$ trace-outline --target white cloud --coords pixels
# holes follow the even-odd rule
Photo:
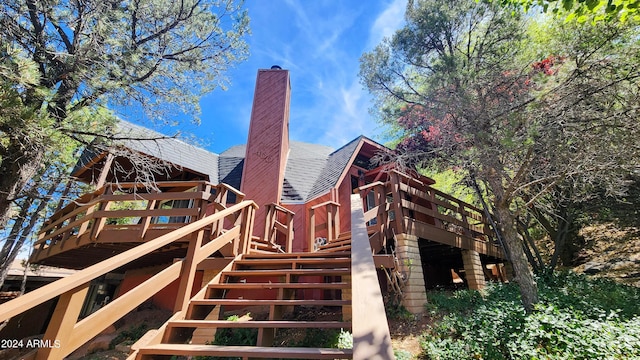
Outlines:
[[[404,23],[404,15],[407,4],[407,0],[393,0],[377,18],[374,23],[370,31],[368,43],[368,47],[372,48],[381,42],[383,38],[392,36],[396,30],[402,27]]]

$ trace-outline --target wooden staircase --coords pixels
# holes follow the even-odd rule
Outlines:
[[[317,251],[328,252],[351,252],[351,232],[347,232],[339,235],[336,239],[332,240],[325,244],[319,246]]]
[[[302,329],[341,329],[351,332],[351,252],[331,252],[297,253],[247,254],[240,256],[219,274],[190,301],[186,310],[169,321],[159,331],[155,339],[140,347],[129,359],[160,359],[175,356],[198,356],[252,358],[339,359],[353,358],[353,349],[324,348],[292,346],[280,337],[278,344],[274,344],[279,332],[295,330],[298,334],[307,331]],[[249,345],[213,345],[216,333],[228,329],[257,329],[256,343]],[[331,314],[320,318],[304,316],[304,320],[296,320],[293,313],[301,311],[307,314]],[[231,314],[239,315],[236,321],[226,319]]]

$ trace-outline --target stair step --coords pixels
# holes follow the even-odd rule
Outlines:
[[[192,300],[191,304],[195,306],[229,305],[247,306],[262,305],[282,305],[291,306],[295,305],[306,306],[337,306],[350,305],[352,301],[348,300],[274,300],[262,300],[240,299],[201,299],[197,300]]]
[[[167,329],[172,328],[334,328],[351,329],[351,322],[337,321],[297,321],[277,320],[259,321],[255,320],[243,321],[217,320],[177,320],[168,322]]]
[[[351,246],[352,245],[348,244],[347,245],[333,246],[323,246],[318,249],[318,252],[326,253],[337,252],[349,251],[351,250]]]
[[[277,289],[281,288],[286,289],[342,289],[351,288],[351,284],[343,282],[334,282],[332,283],[233,283],[211,284],[207,285],[209,289],[241,289],[245,290],[254,289]]]
[[[263,250],[274,249],[280,249],[281,247],[280,245],[267,242],[257,241],[252,241],[250,245],[250,247],[251,247]]]
[[[275,347],[241,346],[192,345],[184,344],[158,344],[139,349],[139,355],[168,355],[197,356],[212,356],[264,358],[303,359],[335,359],[352,358],[353,354],[352,349],[312,348],[290,347],[291,348]]]
[[[297,253],[279,253],[257,254],[245,254],[243,259],[300,259],[306,258],[331,257],[333,258],[338,257],[346,257],[351,258],[351,252],[344,252],[328,254],[319,254],[315,252],[299,252]]]
[[[325,246],[331,244],[340,244],[351,243],[351,238],[340,239],[340,238],[329,242],[323,246]]]
[[[352,271],[348,268],[331,268],[329,269],[266,269],[236,270],[226,271],[222,273],[222,276],[231,277],[245,277],[268,276],[284,276],[288,275],[309,276],[324,276],[349,275]]]
[[[351,262],[350,257],[341,257],[337,258],[331,257],[315,257],[313,258],[287,259],[244,259],[236,261],[235,263],[237,267],[261,267],[286,265],[290,268],[301,266],[311,266],[316,267],[321,264],[323,267],[332,266],[350,266]]]
[[[323,245],[319,246],[318,250],[333,248],[338,248],[347,246],[349,247],[351,246],[351,242],[350,241],[348,242],[342,242],[330,243]]]

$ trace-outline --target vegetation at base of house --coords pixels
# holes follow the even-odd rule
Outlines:
[[[532,313],[527,314],[523,307],[515,284],[491,284],[482,293],[471,290],[460,290],[452,293],[444,292],[430,292],[427,311],[437,319],[422,339],[423,356],[430,359],[590,359],[632,358],[640,357],[640,309],[637,305],[640,301],[640,289],[603,279],[592,279],[569,272],[558,272],[551,275],[537,278],[540,300]]]
[[[110,343],[109,348],[114,349],[118,344],[125,343],[129,345],[133,344],[138,340],[149,330],[149,326],[144,322],[143,323],[125,330],[119,333]]]
[[[211,344],[218,345],[234,345],[238,346],[245,345],[253,345],[256,343],[257,335],[257,329],[251,328],[239,328],[235,329],[221,329],[216,332],[215,340]],[[226,319],[229,321],[238,321],[239,319],[238,315],[234,315]]]

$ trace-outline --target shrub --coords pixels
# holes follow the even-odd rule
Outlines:
[[[145,334],[149,328],[145,322],[139,325],[122,331],[110,342],[109,347],[111,349],[115,348],[115,346],[123,342],[127,344],[133,344]]]
[[[494,359],[583,359],[606,358],[640,358],[640,310],[637,306],[640,301],[640,289],[618,284],[600,279],[592,279],[569,273],[558,273],[538,279],[540,302],[533,313],[527,315],[522,307],[516,284],[491,284],[481,293],[465,290],[448,294],[443,292],[431,294],[428,309],[438,319],[421,340],[424,354],[429,359],[454,359],[471,358]]]

